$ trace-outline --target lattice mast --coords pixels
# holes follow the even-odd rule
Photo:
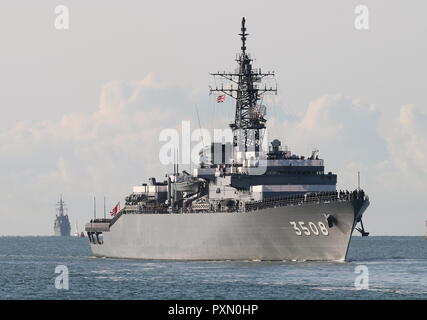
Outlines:
[[[211,88],[209,92],[227,95],[236,100],[235,118],[233,123],[229,124],[233,132],[233,145],[244,152],[251,151],[258,152],[261,141],[262,133],[265,128],[266,119],[264,118],[265,114],[265,107],[261,103],[261,99],[264,94],[277,94],[277,87],[268,86],[262,81],[268,78],[274,79],[274,72],[263,73],[260,68],[256,69],[252,67],[252,60],[246,50],[246,41],[248,34],[246,33],[245,18],[242,19],[240,38],[242,42],[241,51],[235,60],[238,64],[238,68],[235,73],[229,72],[223,72],[211,73],[212,76],[227,80],[229,86],[225,87],[221,82],[221,87]]]
[[[65,203],[62,199],[62,194],[60,195],[60,199],[57,203],[57,207],[58,215],[60,216],[64,216],[65,210]]]

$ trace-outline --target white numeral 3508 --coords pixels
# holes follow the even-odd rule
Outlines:
[[[296,222],[294,221],[290,221],[290,223],[293,227],[295,231],[296,234],[302,236],[303,234],[306,235],[314,235],[318,236],[318,235],[322,234],[327,236],[329,234],[328,230],[323,222],[319,221],[317,224],[311,221],[308,222],[308,226],[305,225],[305,222],[301,221]]]

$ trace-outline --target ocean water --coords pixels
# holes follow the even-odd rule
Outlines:
[[[427,299],[427,241],[422,237],[353,237],[349,253],[349,261],[344,263],[290,262],[267,262],[253,261],[233,262],[229,261],[205,262],[148,261],[109,259],[92,257],[87,239],[46,237],[0,237],[0,299]],[[56,289],[55,279],[64,273],[55,273],[55,268],[59,265],[67,266],[68,274],[68,289]],[[356,278],[362,274],[354,272],[360,264],[367,267],[360,267],[368,271],[368,276],[362,283],[370,287],[356,290],[355,284]]]

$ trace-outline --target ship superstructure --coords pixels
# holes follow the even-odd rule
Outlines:
[[[57,211],[54,223],[54,235],[57,236],[70,236],[71,227],[67,212],[65,214],[66,207],[65,203],[62,198],[61,194],[60,199],[57,203]]]
[[[337,176],[331,172],[325,173],[324,160],[319,158],[317,149],[307,157],[294,154],[276,138],[266,148],[266,108],[262,99],[265,94],[276,94],[277,90],[268,79],[274,79],[274,72],[262,72],[260,68],[254,68],[246,46],[247,35],[244,17],[241,26],[241,51],[236,59],[238,66],[235,72],[219,72],[211,74],[227,82],[209,90],[220,98],[227,96],[235,100],[235,119],[230,125],[233,135],[232,142],[215,142],[200,151],[200,166],[191,172],[179,172],[178,165],[174,166],[174,172],[167,175],[165,180],[160,182],[151,177],[148,183],[133,187],[133,191],[126,199],[125,207],[113,218],[92,220],[86,227],[93,252],[98,256],[126,258],[161,259],[233,260],[249,259],[270,260],[345,260],[352,233],[370,202],[361,188],[352,192],[336,190]]]

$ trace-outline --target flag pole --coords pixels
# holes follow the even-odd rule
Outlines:
[[[104,219],[106,219],[106,198],[104,195]]]
[[[94,219],[96,219],[96,197],[94,197]]]
[[[358,171],[358,189],[360,192],[360,171]]]

